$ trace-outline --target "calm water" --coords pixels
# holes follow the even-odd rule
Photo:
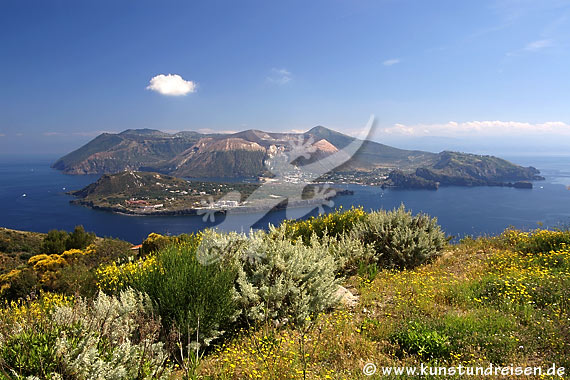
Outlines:
[[[533,190],[485,187],[470,188],[454,187],[442,188],[436,191],[422,190],[382,190],[378,188],[353,185],[344,186],[354,191],[354,195],[334,198],[335,207],[341,205],[345,208],[360,204],[366,210],[384,208],[391,209],[403,203],[415,212],[424,212],[438,217],[440,223],[448,234],[456,236],[490,234],[497,234],[510,225],[524,229],[535,228],[539,222],[552,227],[570,225],[570,191],[566,189],[570,184],[570,157],[506,157],[514,162],[537,167],[548,180],[536,182]],[[56,228],[68,230],[79,224],[101,236],[113,236],[137,243],[141,241],[151,232],[175,234],[196,231],[213,224],[202,222],[201,216],[173,216],[149,217],[123,216],[69,204],[71,197],[64,192],[81,188],[96,180],[98,176],[68,176],[48,167],[55,157],[21,159],[0,157],[0,226],[16,229],[43,232]],[[277,223],[285,217],[284,211],[267,214],[256,226],[262,228],[269,223]],[[242,231],[241,223],[237,222],[228,229]]]

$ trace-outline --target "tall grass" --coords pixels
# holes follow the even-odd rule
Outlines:
[[[197,242],[182,244],[176,244],[167,246],[158,251],[155,257],[157,269],[148,271],[139,276],[135,277],[130,286],[148,295],[152,301],[156,311],[160,315],[164,327],[169,330],[174,327],[182,342],[194,341],[197,334],[199,343],[208,344],[214,339],[222,335],[224,331],[228,329],[235,318],[237,311],[233,290],[237,273],[235,268],[222,266],[214,264],[208,265],[201,264],[196,256]]]

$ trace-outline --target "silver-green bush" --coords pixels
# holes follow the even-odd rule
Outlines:
[[[412,215],[411,211],[406,211],[403,205],[391,211],[382,210],[370,213],[366,219],[356,224],[350,235],[351,239],[356,239],[373,248],[375,252],[374,261],[384,267],[402,269],[414,268],[437,256],[447,243],[445,234],[437,223],[437,219],[424,214]]]
[[[92,302],[82,299],[77,300],[73,305],[56,307],[52,317],[53,323],[63,328],[64,333],[57,341],[57,352],[64,366],[66,375],[72,374],[72,379],[95,379],[108,380],[131,379],[167,379],[171,371],[167,363],[168,355],[162,344],[158,341],[159,323],[150,317],[151,305],[148,297],[132,290],[125,290],[118,297],[108,296],[101,292]]]
[[[202,247],[198,249],[202,257],[213,258],[216,254],[220,255],[219,260],[233,263],[237,268],[238,273],[235,288],[235,299],[240,308],[243,319],[249,323],[255,323],[264,321],[281,322],[285,321],[300,322],[334,305],[337,301],[335,294],[339,283],[335,276],[337,265],[333,256],[323,244],[312,247],[304,245],[300,239],[292,241],[274,229],[270,234],[262,231],[251,232],[249,236],[241,234],[220,234],[213,231],[206,231],[203,236]]]
[[[236,288],[238,301],[247,318],[251,321],[257,322],[265,320],[280,321],[288,320],[298,323],[332,306],[338,301],[335,295],[338,288],[339,282],[335,277],[336,265],[334,257],[321,247],[306,247],[300,239],[293,242],[283,236],[270,236],[264,232],[256,232],[251,235],[247,246],[242,248]]]
[[[369,244],[365,244],[360,240],[355,238],[349,234],[345,233],[335,236],[331,236],[325,231],[320,239],[315,233],[311,237],[309,246],[315,249],[321,249],[327,252],[335,258],[336,263],[339,276],[349,275],[355,273],[361,263],[369,263],[374,261],[375,255],[375,249]]]
[[[92,300],[78,298],[71,302],[66,302],[52,307],[39,301],[32,301],[26,306],[22,306],[24,313],[20,315],[17,309],[12,309],[13,315],[4,315],[3,324],[0,335],[0,379],[22,379],[55,380],[59,379],[80,380],[94,379],[103,380],[138,379],[142,380],[161,379],[168,379],[173,369],[168,360],[169,354],[159,340],[160,322],[151,315],[149,298],[132,290],[126,290],[115,296],[110,296],[100,293]]]

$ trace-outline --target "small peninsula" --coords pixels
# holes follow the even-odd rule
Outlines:
[[[115,174],[104,175],[97,181],[80,190],[68,192],[77,198],[70,203],[89,207],[95,209],[133,215],[194,215],[205,209],[225,212],[229,210],[241,212],[253,212],[267,209],[267,205],[271,204],[283,194],[283,187],[287,188],[288,184],[276,183],[266,187],[267,191],[253,200],[247,199],[262,185],[258,183],[227,183],[196,181],[192,181],[154,172],[140,172],[127,171]],[[315,204],[321,204],[334,196],[352,194],[350,190],[331,189],[335,191],[319,193],[318,185],[304,186],[300,188],[298,184],[289,184],[291,194],[298,193],[299,197],[290,197],[287,203],[280,203],[276,208],[282,208],[286,205],[293,207],[303,207]],[[274,194],[270,191],[279,189]]]

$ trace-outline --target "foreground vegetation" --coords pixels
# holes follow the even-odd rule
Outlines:
[[[494,238],[466,239],[451,246],[434,219],[424,215],[413,216],[402,208],[393,211],[368,213],[355,209],[297,222],[289,221],[266,232],[256,232],[249,235],[222,234],[209,230],[199,234],[170,237],[153,234],[144,242],[141,256],[118,255],[89,266],[79,260],[77,266],[86,272],[80,289],[99,289],[73,295],[73,289],[52,293],[44,281],[37,284],[28,297],[7,300],[17,293],[2,293],[6,301],[0,313],[0,378],[79,379],[152,379],[156,378],[263,379],[339,379],[368,378],[361,371],[366,362],[381,366],[458,365],[505,365],[570,367],[570,231],[539,230],[528,232],[509,230]],[[89,258],[97,248],[94,242],[81,251]],[[22,270],[37,271],[34,255]],[[77,265],[63,253],[57,254],[71,269]]]

